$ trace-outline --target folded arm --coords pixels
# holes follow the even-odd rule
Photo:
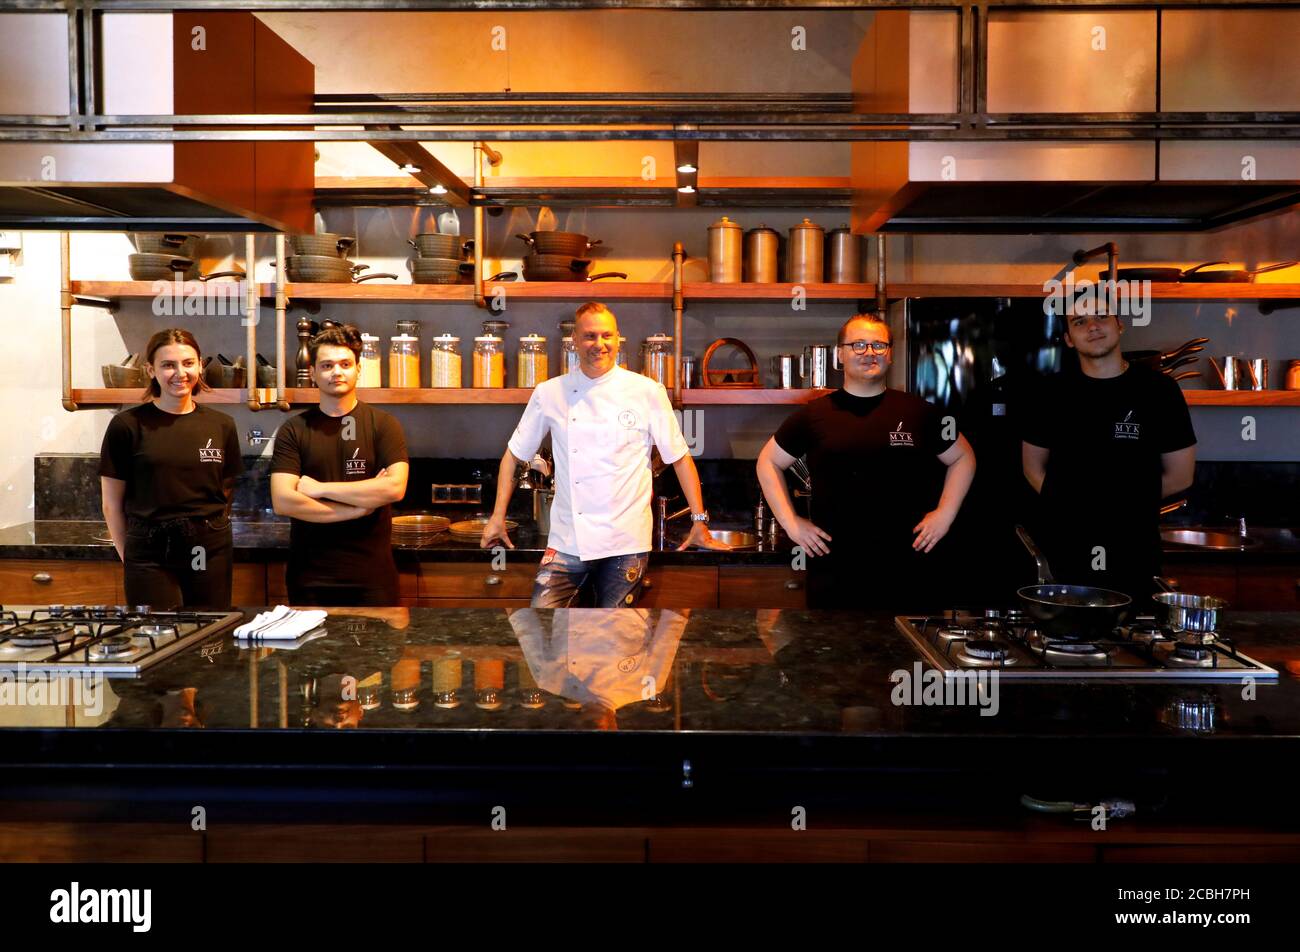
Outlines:
[[[321,482],[306,476],[300,478],[297,488],[298,492],[317,501],[330,501],[361,508],[374,509],[400,501],[405,495],[410,465],[406,461],[390,464],[373,478],[346,482]]]
[[[1046,473],[1046,468],[1050,455],[1050,450],[1028,442],[1022,442],[1022,469],[1027,480],[1036,493],[1041,493]]]
[[[1161,454],[1162,476],[1161,494],[1162,498],[1168,497],[1191,487],[1194,480],[1196,449],[1194,445],[1180,450]]]
[[[332,523],[346,521],[368,515],[372,509],[344,504],[330,500],[316,500],[298,490],[299,476],[291,473],[271,473],[271,492],[274,511],[279,515],[286,516],[308,522],[321,523]]]

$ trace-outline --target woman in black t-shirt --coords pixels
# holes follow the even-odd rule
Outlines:
[[[178,607],[224,609],[231,605],[233,543],[229,515],[235,480],[243,465],[234,421],[227,415],[194,402],[194,391],[209,389],[202,379],[200,350],[190,331],[175,328],[159,331],[147,342],[146,363],[151,380],[142,405],[118,413],[109,423],[102,445],[100,471],[104,515],[123,565],[126,603],[166,610]]]

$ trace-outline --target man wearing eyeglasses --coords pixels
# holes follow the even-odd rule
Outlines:
[[[1196,438],[1180,386],[1160,371],[1126,361],[1119,347],[1123,327],[1117,315],[1075,315],[1066,318],[1065,344],[1077,352],[1080,366],[1046,379],[1023,432],[1022,464],[1028,482],[1040,495],[1043,517],[1039,542],[1057,581],[1117,590],[1132,596],[1139,607],[1146,607],[1153,589],[1152,576],[1159,573],[1161,552],[1158,525],[1160,501],[1193,485]]]
[[[858,608],[868,603],[905,612],[942,607],[933,551],[950,529],[975,474],[975,454],[967,441],[935,407],[915,395],[885,387],[886,376],[893,358],[889,325],[874,315],[860,314],[847,321],[839,332],[837,346],[844,373],[843,387],[806,405],[786,420],[761,451],[757,463],[758,478],[771,511],[792,541],[809,556],[808,605],[813,608]],[[796,515],[783,473],[799,458],[805,456],[812,486],[810,520]]]

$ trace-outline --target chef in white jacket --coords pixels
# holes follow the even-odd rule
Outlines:
[[[546,434],[551,436],[555,467],[555,495],[550,514],[550,534],[534,585],[532,608],[553,608],[571,606],[583,584],[590,581],[599,607],[631,607],[636,601],[644,576],[653,535],[651,453],[656,447],[664,463],[672,465],[691,512],[692,528],[681,548],[691,545],[726,549],[711,537],[698,474],[663,385],[617,366],[619,334],[614,314],[603,303],[587,302],[575,312],[574,340],[579,366],[536,387],[500,462],[495,507],[480,540],[485,549],[499,541],[513,549],[505,524],[506,511],[513,492],[517,467],[532,460]]]

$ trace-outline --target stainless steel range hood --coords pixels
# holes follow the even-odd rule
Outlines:
[[[0,144],[0,228],[18,230],[82,230],[312,231],[314,151],[311,142],[131,143],[17,142]],[[102,75],[96,77],[103,115],[312,112],[314,96],[314,66],[249,13],[104,13],[98,42],[102,51]],[[0,115],[68,115],[70,98],[67,14],[57,13],[0,13]]]
[[[856,231],[979,233],[1193,231],[1210,229],[1300,204],[1300,145],[1283,140],[1104,140],[1095,141],[862,142],[853,144],[854,226]],[[1295,111],[1300,108],[1300,71],[1277,59],[1278,37],[1300,35],[1300,10],[1133,10],[1095,9],[1074,11],[989,11],[986,114],[1044,114],[1068,122],[1070,114],[1107,113]],[[861,111],[939,113],[958,111],[958,16],[945,11],[878,11],[853,68],[854,105]]]

